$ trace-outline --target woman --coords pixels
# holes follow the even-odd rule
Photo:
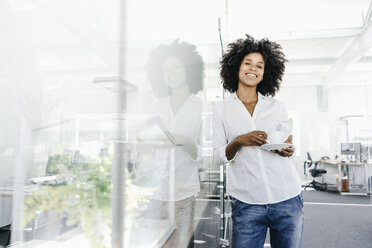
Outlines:
[[[151,84],[154,95],[157,97],[157,101],[152,104],[151,113],[156,117],[158,125],[162,127],[163,131],[169,132],[175,138],[182,138],[183,141],[182,146],[175,146],[174,167],[174,175],[160,169],[169,166],[164,158],[153,159],[153,175],[160,175],[160,182],[153,198],[159,200],[165,210],[168,211],[168,203],[174,201],[175,207],[175,212],[176,230],[163,247],[188,247],[189,244],[193,245],[193,223],[195,203],[195,196],[200,190],[200,185],[198,171],[198,166],[200,161],[201,155],[197,146],[201,130],[203,101],[197,94],[203,89],[204,69],[204,64],[201,56],[194,45],[176,40],[169,45],[160,45],[151,52],[150,57],[147,63],[147,76]],[[170,186],[174,186],[174,191],[171,196]],[[174,179],[174,185],[170,185],[172,176]]]
[[[301,246],[303,223],[303,204],[301,192],[301,183],[296,171],[289,158],[294,152],[289,126],[287,111],[284,105],[273,97],[278,90],[284,73],[286,59],[278,44],[267,39],[257,40],[247,35],[246,39],[239,39],[235,42],[230,44],[227,52],[223,57],[221,63],[221,76],[224,89],[228,90],[232,94],[221,102],[217,103],[214,109],[213,123],[214,159],[217,164],[229,163],[228,192],[232,196],[233,248],[248,247],[263,247],[268,227],[270,231],[270,239],[271,247],[297,248]],[[284,141],[292,146],[280,150],[270,151],[263,150],[260,146],[266,143],[267,134],[272,131],[282,131],[288,138]]]

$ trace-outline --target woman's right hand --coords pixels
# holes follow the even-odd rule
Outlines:
[[[231,160],[242,146],[260,146],[266,143],[267,135],[265,132],[261,131],[252,131],[252,132],[238,136],[232,142],[227,145],[226,150],[226,156],[228,160]]]
[[[242,146],[260,146],[264,144],[266,144],[267,135],[265,132],[261,131],[254,131],[238,136],[235,140]]]

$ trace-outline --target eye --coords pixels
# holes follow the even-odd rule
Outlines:
[[[260,66],[256,66],[260,69],[264,68],[261,66]]]

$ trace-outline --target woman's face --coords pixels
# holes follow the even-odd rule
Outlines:
[[[163,64],[163,74],[165,83],[168,87],[172,89],[177,88],[186,84],[186,75],[185,68],[182,62],[178,59],[174,57],[168,57],[170,58],[166,58]]]
[[[265,65],[263,57],[260,53],[256,52],[248,54],[244,57],[241,63],[239,70],[239,85],[243,84],[247,86],[256,86],[262,81],[264,73],[264,67]]]

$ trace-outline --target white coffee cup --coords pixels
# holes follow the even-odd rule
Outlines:
[[[273,144],[277,144],[284,143],[285,139],[285,136],[283,132],[279,131],[271,131],[266,134],[268,134],[267,143]]]

